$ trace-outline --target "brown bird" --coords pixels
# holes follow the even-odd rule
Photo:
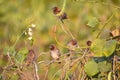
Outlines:
[[[53,10],[53,14],[57,15],[57,14],[61,12],[61,10],[57,7],[56,6],[52,8]]]
[[[53,44],[51,45],[50,46],[50,53],[52,58],[56,60],[58,60],[59,59],[61,55],[59,49]]]
[[[64,19],[68,19],[67,14],[64,12],[58,16],[58,15],[61,11],[61,9],[59,9],[59,8],[55,6],[54,8],[53,6],[53,14],[57,16],[58,18],[59,19],[60,19],[63,24],[64,22],[63,21]]]
[[[74,51],[76,47],[77,49],[78,45],[78,44],[76,40],[74,39],[70,41],[67,45],[69,49],[69,51]]]
[[[28,66],[35,61],[36,57],[34,50],[30,49],[28,55],[27,54],[26,65]]]
[[[112,37],[119,36],[120,34],[120,29],[114,29],[114,30],[110,32],[110,36],[114,36]]]

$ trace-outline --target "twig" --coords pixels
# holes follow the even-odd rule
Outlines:
[[[61,22],[61,26],[64,32],[69,36],[69,35],[73,38],[71,39],[75,39],[75,38],[69,29],[67,27],[67,30],[65,30],[63,24]]]
[[[50,61],[48,64],[47,62],[47,66],[53,63],[58,63],[62,61],[57,60],[54,60]]]
[[[46,65],[49,65],[55,62],[55,60],[53,60],[51,61]]]
[[[57,38],[56,34],[57,30],[57,26],[56,28],[58,21],[57,19],[55,26],[54,25],[53,35],[54,33],[54,38],[57,44],[65,48],[69,48],[66,46],[65,46],[58,41]],[[63,30],[63,32],[64,30],[66,34],[69,36],[67,32],[66,32],[67,31],[63,29],[65,28],[62,26],[61,26]]]
[[[78,80],[80,80],[82,73],[84,69],[84,68],[81,63],[81,67],[79,68],[81,68],[79,72]]]
[[[59,62],[63,60],[58,61],[56,60],[52,60],[48,63],[46,64],[49,65],[55,62]],[[38,64],[45,63],[47,62],[44,61],[39,61]],[[59,57],[61,58],[67,55],[68,54],[63,54],[63,55]]]
[[[108,41],[109,40],[116,39],[120,37],[120,35],[116,36],[106,39]]]
[[[65,72],[66,65],[68,65],[68,61],[67,63],[66,62],[62,68],[61,67],[62,73],[60,79],[61,80],[63,80],[64,76],[65,74],[66,76],[66,70]]]
[[[89,50],[87,51],[87,49],[83,52],[83,55],[72,62],[71,64],[71,67],[73,64],[80,60],[83,59],[85,56],[89,52]],[[87,52],[86,52],[87,51]]]
[[[64,0],[62,10],[60,11],[61,12],[56,15],[59,16],[62,14],[63,14],[63,13],[65,9],[66,4],[66,0]],[[70,33],[71,36],[72,36],[73,40],[74,38],[71,32],[70,32],[70,30],[68,35],[68,32],[65,30],[63,25],[62,24],[61,22],[61,27],[64,32],[69,36]]]
[[[45,61],[39,61],[38,64],[45,63]]]
[[[85,80],[86,75],[84,71],[84,69],[82,75],[83,75],[81,79],[81,80]]]
[[[116,56],[114,54],[113,61],[113,80],[116,80],[116,74],[115,76],[116,67],[115,69],[116,63]]]
[[[38,55],[39,58],[41,55],[45,55],[49,53],[48,52],[44,52]]]
[[[41,80],[39,78],[38,71],[38,67],[35,61],[33,62],[34,66],[35,74],[34,73],[35,80]]]
[[[9,61],[8,59],[8,64],[5,66],[3,71],[2,73],[3,75],[8,67],[13,65],[14,63],[12,60],[11,55],[10,57],[9,48],[7,54]]]
[[[63,70],[63,72],[65,68],[68,63],[65,63],[63,67],[56,72],[53,76],[51,80],[54,80],[54,78],[59,71]],[[63,79],[64,71],[62,75],[61,73],[61,79],[59,80],[63,80],[62,77]]]
[[[26,73],[23,73],[20,69],[19,67],[16,72],[17,72],[17,73],[20,77],[20,79],[24,80],[28,80],[27,75],[24,74]]]
[[[84,52],[83,49],[88,47],[80,47],[80,45],[78,45],[78,50],[79,48],[81,52]]]
[[[54,31],[54,37],[57,44],[65,48],[69,48],[66,46],[65,46],[62,44],[57,40],[56,31]],[[56,30],[56,25],[55,28]]]
[[[44,80],[46,80],[47,75],[49,70],[49,65],[45,74]]]
[[[69,34],[65,29],[62,23],[61,22],[61,27],[64,32],[69,36]]]
[[[59,69],[53,76],[51,79],[52,80],[54,80],[54,78],[59,71],[61,71],[61,69]]]
[[[11,62],[13,66],[14,62],[12,60],[12,59],[9,52],[8,50],[7,55],[9,59],[9,62]]]

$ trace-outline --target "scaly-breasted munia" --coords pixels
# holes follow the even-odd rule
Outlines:
[[[70,41],[67,45],[69,49],[67,50],[71,51],[74,51],[76,47],[77,49],[78,46],[77,41],[74,39]]]
[[[59,59],[61,55],[59,49],[53,44],[51,45],[50,46],[50,53],[52,58],[56,60],[58,60]]]
[[[35,61],[36,57],[36,55],[34,51],[35,50],[30,49],[28,55],[27,54],[26,65],[28,66]]]
[[[53,14],[57,16],[58,20],[59,18],[63,24],[64,22],[63,21],[64,19],[68,19],[67,15],[64,11],[62,14],[58,15],[61,11],[58,7],[54,6],[56,7],[53,7]]]

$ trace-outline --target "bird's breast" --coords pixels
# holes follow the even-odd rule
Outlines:
[[[57,59],[59,58],[59,54],[58,51],[51,51],[51,54],[52,58]]]

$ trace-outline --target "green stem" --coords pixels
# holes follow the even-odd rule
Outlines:
[[[17,38],[14,44],[13,43],[13,48],[14,48],[19,40],[29,27],[29,25]]]
[[[102,4],[107,5],[109,5],[115,8],[120,9],[120,7],[115,5],[103,2],[102,3]]]
[[[58,16],[62,15],[65,9],[66,4],[66,0],[64,0],[62,10],[61,9],[60,13],[57,14],[57,16]]]
[[[120,9],[120,6],[116,6],[116,5],[104,2],[101,2],[101,4],[110,6],[116,8],[116,9]],[[88,3],[99,3],[99,1],[88,1]],[[82,1],[81,0],[81,2],[82,2]]]
[[[114,12],[107,21],[103,26],[99,33],[98,34],[96,38],[99,38],[100,35],[106,26],[110,21],[112,18],[114,14]]]

